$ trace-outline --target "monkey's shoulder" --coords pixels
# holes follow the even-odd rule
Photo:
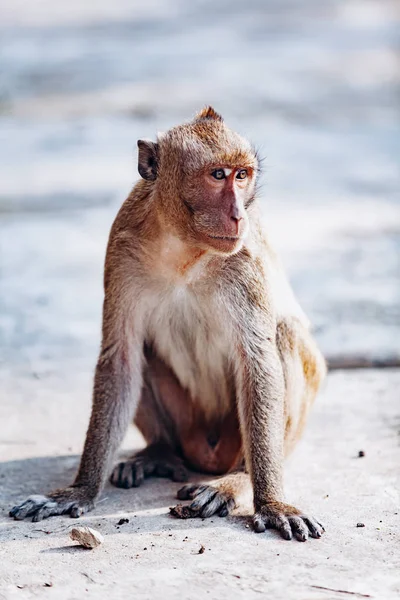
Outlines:
[[[255,243],[252,239],[235,255],[229,257],[229,280],[232,284],[232,288],[245,299],[248,304],[254,307],[263,309],[276,316],[277,320],[289,317],[294,317],[308,327],[309,322],[294,293],[281,261],[278,255],[269,243],[266,237],[258,238]]]

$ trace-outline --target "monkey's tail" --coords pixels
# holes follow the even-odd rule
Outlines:
[[[328,369],[328,371],[358,369],[372,369],[395,368],[400,367],[400,356],[396,355],[391,356],[375,357],[360,355],[337,355],[326,358]]]

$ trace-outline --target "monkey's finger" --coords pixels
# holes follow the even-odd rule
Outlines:
[[[174,471],[177,466],[175,463],[167,461],[161,461],[163,462],[158,462],[155,467],[155,475],[159,477],[167,477],[172,478],[173,476]],[[181,467],[180,463],[177,468]]]
[[[85,511],[84,507],[74,503],[70,509],[70,514],[71,518],[79,518]]]
[[[217,512],[220,517],[224,517],[228,516],[235,506],[235,500],[232,498],[228,498],[225,502],[221,509]]]
[[[137,465],[141,465],[142,469],[144,473],[144,477],[149,477],[155,474],[157,474],[157,462],[153,460],[149,459],[149,457],[144,457],[138,456],[132,461]]]
[[[200,511],[204,508],[205,510],[205,505],[211,502],[218,494],[218,490],[206,487],[206,489],[202,490],[197,496],[196,494],[194,501],[190,505],[190,509],[193,511]],[[204,516],[206,515],[201,515]]]
[[[35,512],[32,518],[32,522],[38,522],[50,516],[62,514],[62,511],[60,506],[57,502],[53,501],[49,501],[40,508]]]
[[[121,476],[123,468],[125,463],[122,462],[115,466],[113,470],[110,478],[110,482],[114,485],[118,487],[120,487]]]
[[[15,506],[9,511],[9,515],[10,517],[14,517],[17,521],[19,515],[22,514],[23,509],[27,506],[27,502],[25,502],[23,503]]]
[[[72,518],[77,518],[94,507],[94,502],[89,500],[81,502],[81,501],[68,500],[64,498],[59,501],[49,499],[49,501],[37,510],[33,515],[32,521],[37,522],[52,516],[60,515],[69,513]]]
[[[303,516],[302,518],[309,530],[311,537],[316,538],[320,538],[325,531],[325,529],[322,524],[313,518]]]
[[[325,525],[319,521],[316,521],[316,522],[321,528],[324,533],[326,530]]]
[[[75,502],[71,505],[71,504],[65,507],[61,514],[68,512],[72,518],[79,518],[83,514],[93,509],[94,507],[94,502],[91,500],[87,500],[83,501]]]
[[[134,487],[138,487],[143,483],[145,476],[143,464],[140,462],[136,462],[138,463],[134,463],[131,465],[132,481],[132,486]]]
[[[166,463],[159,463],[155,466],[154,473],[157,477],[172,477],[173,469],[172,465],[168,463],[164,462]]]
[[[206,486],[202,485],[194,484],[190,484],[184,486],[178,490],[177,494],[177,498],[181,500],[187,500],[195,498],[200,492],[204,490]]]
[[[256,513],[253,518],[253,524],[255,532],[259,533],[263,533],[264,532],[266,528],[263,517],[258,513]]]
[[[186,500],[191,499],[192,495],[191,497],[192,492],[198,487],[195,485],[190,485],[190,484],[184,486],[177,491],[177,498],[180,500]]]
[[[234,507],[235,503],[234,499],[229,497],[223,493],[217,491],[217,493],[208,500],[206,505],[200,511],[200,516],[204,518],[211,516],[214,514],[218,513],[218,515],[222,517],[227,516],[232,509]]]
[[[295,536],[298,541],[305,542],[308,538],[309,534],[307,526],[303,520],[303,519],[297,516],[289,517],[289,522],[292,530]]]
[[[111,481],[115,486],[120,487],[127,489],[134,487],[138,487],[142,483],[144,479],[144,474],[143,465],[141,461],[128,461],[124,463],[121,463],[114,469]]]
[[[135,471],[134,470],[133,465],[128,462],[124,464],[120,477],[121,487],[128,489],[134,486],[134,475]]]
[[[214,495],[210,495],[210,500],[206,495],[207,500],[205,501],[207,502],[200,511],[200,517],[206,518],[211,516],[219,511],[226,503],[226,499],[222,494],[217,491]]]
[[[188,472],[184,466],[180,465],[175,467],[172,473],[171,477],[173,481],[179,482],[183,482],[188,480],[189,476]]]
[[[19,505],[15,506],[9,513],[10,517],[14,517],[15,520],[22,520],[26,517],[30,516],[39,508],[49,501],[48,497],[40,495],[32,495],[25,501]]]
[[[275,523],[275,526],[279,531],[282,537],[287,540],[291,540],[292,538],[292,530],[288,519],[284,516],[279,516],[274,519]]]

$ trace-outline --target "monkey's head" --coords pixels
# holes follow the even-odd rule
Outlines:
[[[258,164],[255,151],[247,141],[226,126],[221,116],[208,106],[197,114],[192,122],[178,126],[159,136],[156,143],[143,140],[138,140],[139,156],[139,172],[143,179],[151,183],[152,201],[156,203],[162,224],[183,240],[199,248],[225,254],[231,254],[240,250],[249,228],[247,210],[254,199]]]

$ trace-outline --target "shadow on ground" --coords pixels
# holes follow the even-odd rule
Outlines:
[[[65,487],[72,482],[79,463],[79,456],[75,455],[53,457],[38,457],[1,463],[0,470],[0,479],[3,484],[0,493],[1,514],[0,519],[3,534],[13,532],[13,539],[33,538],[69,529],[74,524],[87,524],[98,528],[107,535],[120,533],[155,532],[169,530],[173,531],[187,528],[189,522],[169,516],[169,507],[177,504],[176,496],[177,490],[183,485],[163,478],[149,478],[140,487],[126,490],[117,488],[108,483],[94,510],[75,521],[68,516],[53,517],[35,524],[35,529],[31,528],[31,518],[26,519],[24,523],[30,524],[29,532],[21,521],[16,522],[8,516],[9,510],[28,496],[35,493],[45,494],[58,487]],[[217,516],[206,519],[190,519],[190,528],[223,526],[229,522],[245,530],[249,530],[248,517],[244,515],[243,507],[240,515],[226,519],[221,519]],[[64,546],[45,550],[45,552],[76,552],[76,547]],[[129,518],[129,523],[120,526],[118,523],[121,516]],[[190,480],[205,479],[200,474],[192,474]]]

